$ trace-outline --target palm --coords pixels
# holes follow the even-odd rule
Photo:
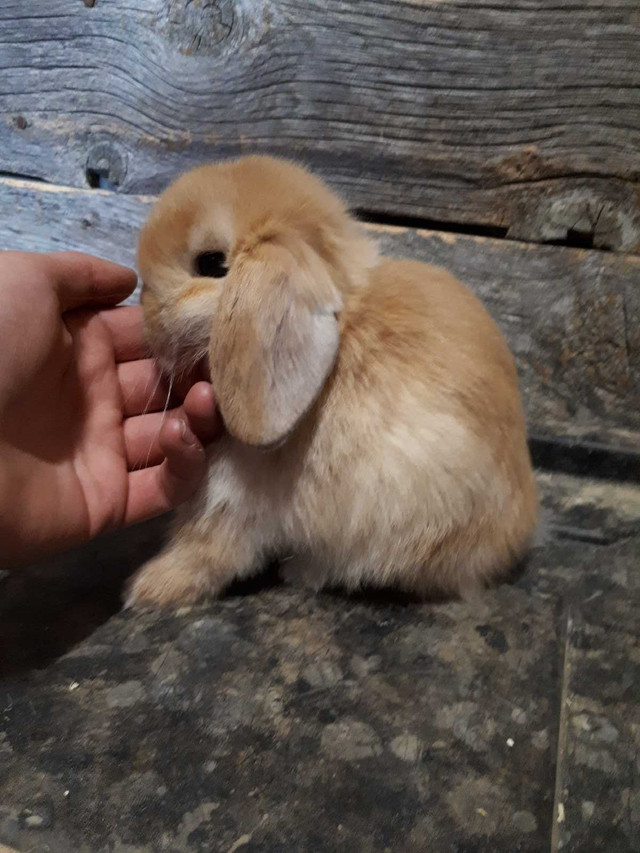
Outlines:
[[[204,456],[199,439],[210,440],[216,431],[210,386],[194,386],[175,417],[165,422],[162,410],[167,399],[153,361],[145,359],[140,309],[72,310],[77,302],[116,301],[128,292],[136,281],[131,272],[84,256],[48,256],[46,265],[37,256],[6,254],[0,267],[0,290],[8,308],[0,314],[0,533],[14,540],[6,559],[84,540],[108,528],[144,519],[170,508],[192,492],[204,470]],[[189,427],[192,443],[185,443],[185,427]],[[72,290],[61,294],[61,286]]]
[[[74,317],[68,325],[72,340],[73,364],[60,379],[59,395],[54,413],[58,427],[55,438],[60,449],[61,463],[58,473],[60,490],[64,489],[76,522],[83,525],[82,536],[91,536],[108,527],[122,524],[127,503],[129,479],[123,425],[123,395],[118,378],[111,335],[98,315]]]
[[[86,538],[113,524],[121,522],[126,504],[128,486],[121,396],[110,333],[97,314],[72,314],[63,322],[51,299],[34,306],[25,302],[24,316],[18,318],[15,327],[29,344],[21,360],[14,399],[3,424],[4,437],[21,469],[17,480],[21,480],[29,498],[25,503],[26,523],[29,529],[42,531],[53,525],[72,539]]]

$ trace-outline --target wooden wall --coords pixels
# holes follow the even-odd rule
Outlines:
[[[0,171],[0,247],[41,249],[74,247],[132,263],[137,229],[153,196],[177,173],[199,162],[251,152],[269,152],[298,158],[325,176],[377,229],[384,251],[447,265],[483,297],[515,349],[532,426],[558,434],[605,437],[610,442],[634,446],[640,433],[640,8],[635,0],[280,0],[3,0],[0,4]]]

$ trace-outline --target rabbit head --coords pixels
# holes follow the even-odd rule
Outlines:
[[[186,373],[206,361],[226,429],[243,443],[259,446],[273,446],[286,438],[318,396],[336,358],[340,334],[339,317],[345,295],[362,284],[376,260],[376,250],[342,204],[320,181],[295,164],[266,157],[250,157],[196,169],[175,182],[158,200],[140,237],[138,264],[143,283],[143,301],[148,338],[155,355],[167,373]]]

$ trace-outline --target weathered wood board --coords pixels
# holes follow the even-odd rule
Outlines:
[[[2,761],[0,765],[0,840],[21,850],[48,849],[57,853],[161,853],[229,853],[237,850],[268,853],[422,853],[429,850],[515,851],[536,853],[548,848],[553,804],[558,662],[554,607],[519,590],[503,587],[483,607],[408,605],[342,599],[277,588],[176,614],[157,612],[117,614],[68,655],[26,680],[4,680],[0,685]]]
[[[555,817],[552,852],[577,853],[588,850],[640,850],[640,617],[638,613],[640,595],[637,578],[633,589],[622,595],[611,589],[593,595],[581,605],[570,609],[567,620],[564,667],[564,686],[561,708]]]
[[[640,417],[640,258],[598,251],[534,246],[521,243],[406,228],[367,226],[386,254],[420,259],[449,268],[480,295],[506,335],[516,356],[532,430],[561,435],[609,434],[613,442],[638,448]],[[2,178],[0,182],[0,248],[46,251],[58,249],[86,250],[133,266],[137,233],[154,199],[96,190],[82,190]]]
[[[175,614],[154,611],[117,614],[79,645],[82,616],[101,622],[106,615],[90,608],[105,587],[116,593],[123,579],[154,547],[149,527],[120,533],[0,581],[0,841],[18,849],[59,853],[229,853],[235,851],[271,853],[464,851],[537,853],[547,850],[560,803],[566,817],[556,850],[633,853],[640,826],[632,772],[638,743],[631,699],[637,647],[638,593],[636,575],[640,489],[545,473],[540,478],[541,498],[557,529],[606,533],[606,545],[553,537],[514,586],[501,586],[475,603],[420,604],[379,596],[314,595],[269,585]],[[589,620],[589,633],[569,621],[574,668],[562,667],[567,619],[580,607]],[[23,675],[30,643],[42,670]],[[572,716],[558,717],[570,698]],[[578,740],[565,738],[567,723]]]
[[[156,192],[177,172],[200,161],[253,151],[299,157],[339,186],[353,206],[373,211],[427,217],[433,221],[478,224],[508,230],[510,236],[530,240],[564,239],[570,231],[590,236],[596,245],[632,252],[640,247],[640,64],[638,60],[639,14],[637,0],[564,0],[555,4],[518,0],[199,0],[5,0],[0,6],[0,170],[81,187],[101,175],[127,193]]]

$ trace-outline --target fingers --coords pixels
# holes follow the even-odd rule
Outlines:
[[[143,358],[149,354],[148,346],[146,345],[143,324],[143,314],[141,306],[125,306],[100,311],[100,317],[109,329],[113,340],[115,359],[117,363],[131,361]]]
[[[221,421],[217,411],[212,386],[207,382],[202,381],[197,383],[189,390],[182,407],[192,430],[205,445],[219,436],[222,429]]]
[[[129,476],[129,492],[125,518],[125,524],[136,523],[168,511],[189,498],[198,487],[206,470],[206,457],[203,446],[187,425],[185,420],[171,417],[163,424],[158,442],[165,457],[163,464],[131,472]]]
[[[124,413],[125,417],[165,409],[170,401],[168,385],[153,359],[145,359],[118,364],[117,370],[122,396]]]
[[[191,496],[199,484],[206,467],[206,459],[203,445],[192,431],[185,419],[171,418],[163,424],[160,434],[160,446],[165,458],[158,473],[161,489],[168,497],[172,506],[176,506]]]
[[[216,438],[221,432],[220,418],[217,414],[211,385],[200,381],[189,391],[182,407],[166,415],[155,413],[126,420],[124,425],[128,459],[134,464],[153,466],[131,471],[129,475],[129,494],[124,523],[135,523],[169,511],[193,495],[205,474],[207,465],[204,445]]]
[[[186,425],[187,431],[195,435],[201,444],[206,445],[218,437],[221,431],[221,423],[216,408],[212,388],[208,383],[200,382],[193,386],[181,407],[167,412],[159,411],[135,417],[126,418],[123,425],[127,459],[129,470],[155,465],[162,461],[167,454],[167,449],[178,456],[182,443],[170,440],[176,429],[172,421],[179,420]],[[167,447],[163,447],[163,441],[167,443]]]
[[[123,426],[128,469],[133,470],[158,464],[165,458],[160,446],[160,432],[165,421],[175,418],[176,413],[175,409],[165,413],[158,412],[125,419]]]
[[[138,523],[170,511],[173,508],[168,496],[161,487],[159,473],[161,465],[139,470],[129,473],[129,489],[126,509],[123,522],[125,526]]]
[[[134,271],[118,264],[81,253],[71,252],[60,252],[41,256],[46,262],[46,271],[57,293],[62,311],[83,307],[116,304],[133,292],[137,282],[137,277]]]

